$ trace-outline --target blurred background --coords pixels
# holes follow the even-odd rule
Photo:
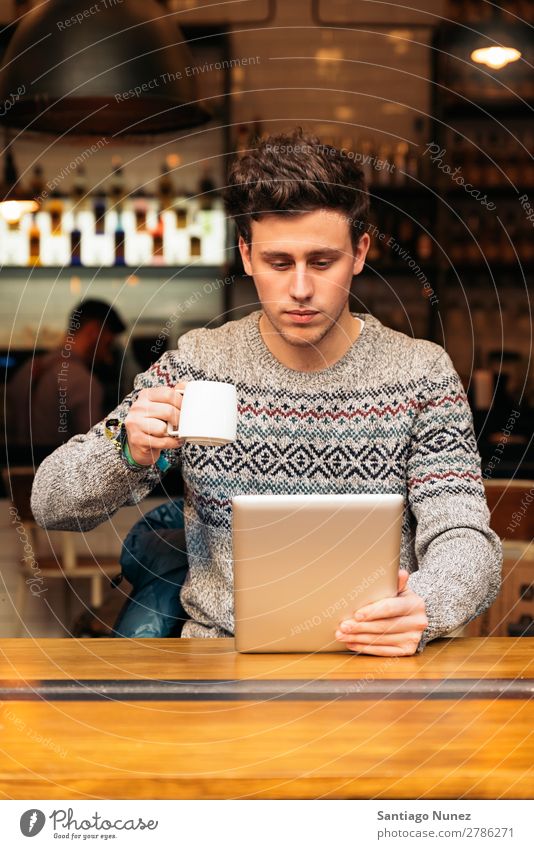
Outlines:
[[[266,135],[299,125],[361,162],[371,187],[372,243],[364,272],[354,280],[351,307],[413,336],[431,339],[446,347],[463,381],[472,407],[494,526],[507,541],[508,594],[477,627],[486,633],[532,633],[534,591],[531,502],[534,498],[532,321],[530,296],[534,270],[534,142],[533,1],[491,3],[486,0],[413,0],[408,4],[360,0],[245,0],[213,4],[191,0],[119,0],[27,2],[0,0],[0,284],[1,288],[0,353],[3,428],[1,526],[0,634],[68,635],[81,612],[102,607],[124,534],[139,514],[139,508],[123,509],[108,525],[74,540],[48,534],[41,543],[52,566],[86,562],[87,573],[48,584],[48,595],[29,594],[20,581],[20,536],[31,530],[27,510],[28,471],[71,433],[49,419],[46,403],[61,372],[58,355],[82,328],[83,343],[66,358],[65,383],[78,385],[84,409],[77,431],[86,429],[131,389],[132,380],[191,328],[222,324],[258,308],[253,282],[244,275],[220,195],[229,161]],[[182,492],[179,474],[173,472],[142,510]],[[102,303],[82,322],[74,309],[86,299]],[[98,352],[94,327],[108,335]],[[13,498],[21,524],[8,512]],[[29,410],[29,392],[41,401]]]

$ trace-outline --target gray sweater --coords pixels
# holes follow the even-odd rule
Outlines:
[[[163,453],[165,461],[181,465],[184,482],[186,537],[190,570],[180,598],[191,619],[184,627],[183,637],[231,636],[234,627],[231,522],[231,498],[236,494],[319,493],[402,493],[406,506],[402,533],[401,566],[410,572],[409,586],[425,600],[429,624],[419,644],[419,652],[430,639],[446,634],[481,613],[494,601],[500,586],[503,547],[491,529],[470,411],[462,384],[446,352],[434,343],[414,339],[383,326],[375,317],[361,313],[365,327],[346,354],[331,367],[315,372],[299,372],[285,367],[269,351],[258,328],[261,311],[218,328],[192,330],[180,339],[178,347],[137,378],[134,391],[110,416],[124,418],[137,392],[146,387],[197,379],[220,380],[236,384],[238,397],[238,430],[236,442],[218,448],[189,445]],[[156,465],[139,471],[129,468],[106,434],[103,421],[84,434],[76,436],[45,459],[36,474],[31,505],[38,524],[50,529],[89,530],[110,517],[120,506],[138,504],[163,476]]]

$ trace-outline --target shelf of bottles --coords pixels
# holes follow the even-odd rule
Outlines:
[[[448,129],[444,136],[443,151],[436,163],[439,175],[438,188],[442,197],[447,195],[447,201],[443,208],[446,218],[447,252],[450,263],[496,270],[500,267],[518,268],[518,263],[530,270],[534,261],[534,240],[532,236],[532,224],[520,198],[529,197],[534,187],[534,162],[531,152],[534,148],[534,134],[529,123],[518,119],[507,121],[505,126],[496,126],[493,121],[477,117],[455,122],[455,127]],[[443,170],[443,162],[450,166],[446,174]]]
[[[118,202],[109,196],[99,195],[79,198],[57,196],[48,198],[37,212],[24,215],[19,221],[10,221],[0,217],[0,265],[16,267],[99,267],[188,266],[219,266],[225,263],[226,233],[226,219],[221,198],[196,198],[186,197],[170,198],[134,196]]]
[[[436,247],[433,235],[433,226],[429,216],[419,214],[415,208],[411,210],[404,207],[402,211],[383,205],[375,208],[370,227],[371,241],[366,263],[371,267],[413,275],[415,264],[420,268],[432,267],[436,259]]]
[[[449,130],[441,156],[430,154],[430,161],[434,160],[439,170],[443,168],[444,163],[449,164],[453,172],[461,168],[461,174],[471,186],[482,187],[489,194],[496,189],[505,189],[511,191],[518,187],[529,189],[534,188],[534,130],[529,122],[512,119],[506,122],[506,127],[501,127],[483,119],[474,119],[455,123],[456,132]],[[454,193],[465,193],[465,189],[443,174],[441,182],[445,189]]]

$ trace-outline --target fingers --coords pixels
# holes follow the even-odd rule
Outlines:
[[[129,446],[133,460],[143,465],[153,465],[158,459],[163,449],[175,449],[183,446],[183,440],[169,437],[164,439],[153,437],[148,437],[141,440],[135,447]]]
[[[176,390],[185,386],[183,382],[174,387],[160,386],[142,390],[131,407],[125,419],[125,424],[129,448],[133,459],[144,464],[155,462],[162,450],[179,448],[184,442],[177,437],[168,435],[167,429],[169,424],[174,431],[178,428],[182,401],[182,394]]]
[[[398,575],[398,592],[399,594],[403,592],[407,586],[408,578],[409,578],[409,574],[407,570],[401,569]]]
[[[145,430],[149,423],[153,427],[153,423],[158,421],[164,427],[153,432],[155,437],[167,432],[167,421],[172,424],[173,428],[177,427],[180,420],[180,410],[170,404],[161,404],[154,402],[150,402],[139,408],[130,410],[129,416],[130,422],[133,419],[137,420],[141,429]]]
[[[359,622],[350,619],[341,622],[336,633],[342,635],[339,638],[351,639],[356,634],[359,640],[359,635],[368,634],[375,635],[379,634],[394,635],[410,631],[423,631],[427,626],[428,622],[425,616],[421,615],[415,615],[407,617],[396,617],[391,619],[375,620],[364,622]]]
[[[178,410],[181,408],[183,396],[181,392],[177,392],[179,385],[175,388],[171,386],[154,386],[150,389],[142,389],[132,405],[130,409],[150,409],[155,404],[166,404]]]
[[[141,390],[136,400],[132,406],[133,407],[143,403],[150,402],[169,404],[180,409],[183,395],[175,390],[178,388],[184,388],[186,384],[182,382],[175,387],[159,386]]]
[[[140,451],[159,453],[163,450],[168,449],[175,449],[183,444],[183,440],[176,437],[171,437],[167,436],[163,437],[144,433],[137,436],[135,440],[135,450],[142,450]],[[133,454],[132,447],[129,441],[130,450]]]
[[[395,597],[383,599],[362,607],[355,611],[353,618],[356,621],[366,621],[380,619],[387,619],[403,615],[408,615],[425,609],[423,599],[411,591],[407,590],[402,595]]]
[[[345,642],[350,646],[359,644],[360,645],[387,646],[398,645],[409,642],[414,642],[418,643],[421,637],[421,633],[415,630],[413,631],[406,631],[393,634],[385,634],[367,633],[359,634],[355,637],[354,635],[343,635],[339,638],[336,631],[336,637],[340,642]]]
[[[411,642],[400,645],[388,645],[358,644],[356,643],[347,645],[347,649],[359,654],[387,657],[394,656],[410,656],[416,653],[419,641],[416,643]]]
[[[397,597],[384,599],[365,606],[355,611],[353,616],[348,618],[353,619],[357,622],[363,622],[381,619],[390,619],[395,617],[408,615],[413,612],[416,605],[414,600],[409,596],[399,596]]]

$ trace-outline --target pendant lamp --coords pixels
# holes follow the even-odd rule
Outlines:
[[[50,0],[39,5],[23,17],[8,45],[0,72],[0,102],[9,103],[9,108],[0,118],[0,125],[61,135],[134,136],[156,134],[200,125],[211,119],[210,113],[198,99],[194,74],[188,74],[187,69],[195,65],[180,30],[163,6],[153,0],[99,0],[92,5],[85,0]]]

